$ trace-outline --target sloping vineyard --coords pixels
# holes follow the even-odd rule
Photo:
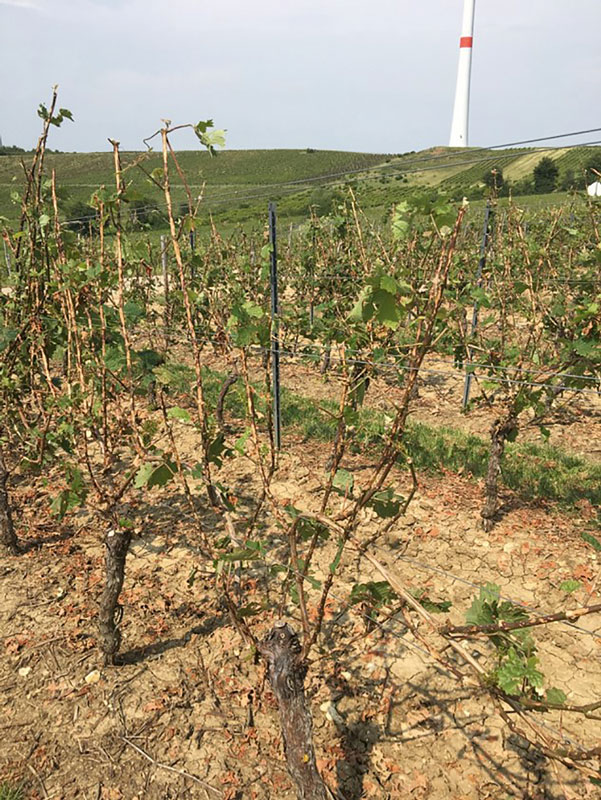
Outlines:
[[[599,530],[601,319],[599,208],[583,202],[526,218],[517,206],[483,216],[439,197],[397,204],[383,227],[363,216],[352,186],[346,187],[336,213],[278,232],[273,214],[264,234],[222,236],[217,228],[202,246],[191,235],[203,211],[172,145],[179,128],[163,128],[149,140],[159,153],[124,167],[117,142],[112,143],[113,182],[93,191],[94,223],[83,236],[63,224],[58,203],[60,188],[44,157],[48,132],[71,115],[52,105],[40,108],[44,129],[27,173],[19,223],[2,228],[11,270],[2,277],[0,354],[0,584],[2,723],[0,778],[33,798],[296,797],[593,797],[601,784]],[[162,196],[170,233],[160,240],[128,237],[123,222],[130,198],[131,177],[139,168]],[[191,127],[209,153],[221,144],[221,134],[208,121]],[[187,213],[173,207],[172,183],[185,186]]]

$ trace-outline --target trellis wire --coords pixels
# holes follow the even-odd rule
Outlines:
[[[564,384],[554,384],[542,382],[516,380],[509,378],[497,378],[493,376],[481,376],[474,373],[474,379],[505,385],[526,386],[536,388],[550,388],[577,394],[586,394],[599,397],[599,391],[568,386]],[[448,370],[444,371],[420,367],[420,368],[406,366],[400,362],[377,362],[359,359],[353,359],[353,363],[363,365],[375,367],[382,370],[415,371],[424,374],[460,379],[461,375]],[[308,358],[320,358],[320,355],[308,352],[301,354],[292,351],[280,350],[280,356],[298,358],[304,356]]]
[[[474,373],[474,379],[505,385],[526,386],[559,390],[574,394],[583,394],[599,397],[600,391],[555,383],[519,380],[508,378],[478,375]],[[436,370],[422,367],[418,368],[407,366],[402,361],[384,362],[353,358],[353,362],[359,365],[370,366],[383,371],[417,371],[421,374],[452,378],[457,380],[461,379],[462,374],[457,371],[449,370]],[[283,350],[280,344],[279,353],[281,359],[302,359],[319,360],[327,350],[327,346],[306,347],[302,350]],[[534,370],[523,370],[519,368],[506,367],[490,364],[463,362],[464,366],[504,371],[518,371],[533,375]],[[572,378],[601,384],[601,379],[593,376],[583,376],[570,373],[558,373],[557,378]],[[223,342],[216,339],[206,338],[206,343],[222,346]],[[264,348],[257,346],[250,346],[250,350],[258,354],[263,352]],[[179,338],[172,341],[182,343],[188,343],[188,338]],[[448,364],[444,361],[434,361],[430,363]],[[360,352],[346,349],[347,353]]]
[[[504,372],[516,372],[527,375],[538,374],[541,370],[526,369],[521,367],[516,367],[506,366],[483,362],[462,361],[461,367],[480,369],[489,369]],[[570,378],[597,383],[601,383],[601,377],[575,374],[576,373],[561,372],[556,375],[562,378]],[[355,363],[377,366],[381,364],[393,368],[402,362],[398,361],[391,364],[390,362],[361,361],[353,358]],[[282,351],[300,358],[305,354],[306,348],[298,351]],[[450,366],[449,362],[441,359],[429,359],[429,363]],[[322,354],[330,349],[326,346],[317,345],[314,349],[314,352]],[[345,347],[345,354],[359,354],[365,351]],[[427,368],[420,368],[419,372],[428,372]],[[557,385],[554,384],[544,384],[553,388]],[[572,387],[573,391],[578,392],[582,390]],[[486,376],[483,380],[489,380]]]
[[[601,276],[597,275],[589,278],[575,279],[557,279],[537,280],[532,288],[538,290],[539,288],[548,286],[583,285],[601,283]],[[335,279],[357,281],[365,276],[355,273],[321,273],[314,276],[316,282],[322,279],[334,280]],[[520,279],[507,280],[503,277],[503,286],[510,286],[523,283]],[[300,275],[291,275],[286,277],[296,279],[304,277]],[[423,285],[428,286],[430,282],[426,280]]]

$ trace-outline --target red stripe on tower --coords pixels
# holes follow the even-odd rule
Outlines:
[[[472,48],[473,44],[473,37],[471,37],[466,36],[460,38],[460,48]]]

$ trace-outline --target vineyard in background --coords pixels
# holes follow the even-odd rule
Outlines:
[[[351,183],[362,210],[379,223],[394,203],[421,193],[441,190],[453,199],[483,200],[487,192],[486,177],[493,169],[504,175],[500,204],[506,204],[509,189],[526,209],[569,203],[570,192],[580,194],[595,177],[590,167],[601,169],[601,147],[573,145],[572,133],[557,137],[565,146],[543,141],[542,147],[518,146],[461,149],[441,148],[402,154],[372,154],[316,150],[309,147],[304,150],[225,151],[215,160],[207,152],[178,151],[179,163],[194,196],[203,195],[203,214],[197,221],[198,234],[209,235],[208,212],[227,235],[243,224],[246,231],[256,230],[268,200],[277,200],[281,220],[298,225],[313,211],[317,216],[328,215]],[[110,153],[63,153],[56,151],[46,153],[47,170],[56,172],[58,188],[57,201],[61,220],[72,220],[74,230],[86,231],[95,213],[89,199],[96,187],[112,183],[112,157]],[[128,199],[123,221],[133,231],[167,231],[161,188],[148,181],[148,176],[161,162],[159,153],[147,153],[140,163],[141,153],[122,152],[122,162],[128,176]],[[14,221],[18,220],[21,194],[25,179],[21,161],[23,156],[6,147],[0,154],[0,214]],[[544,157],[551,159],[557,169],[555,184],[537,195],[531,173]],[[177,173],[171,186],[176,219],[186,213],[187,201],[185,186]]]
[[[430,475],[482,478],[468,507],[449,500],[449,519],[463,515],[479,548],[511,514],[504,502],[507,485],[525,505],[547,504],[562,514],[592,508],[577,543],[597,571],[601,462],[557,443],[553,432],[578,413],[588,419],[590,441],[599,440],[601,361],[601,223],[598,203],[575,196],[565,205],[526,214],[514,200],[501,207],[493,187],[486,214],[441,192],[396,201],[382,223],[362,211],[362,189],[350,180],[337,188],[329,213],[309,213],[293,228],[262,225],[223,234],[213,220],[202,240],[193,236],[204,214],[197,187],[188,183],[185,161],[171,144],[179,128],[163,128],[148,141],[158,152],[125,161],[112,141],[112,171],[93,192],[85,226],[65,224],[59,183],[45,149],[49,131],[71,115],[52,106],[39,108],[45,129],[27,168],[18,221],[3,226],[6,263],[0,307],[0,530],[5,586],[13,587],[50,546],[69,585],[85,587],[65,612],[65,646],[84,668],[83,693],[52,679],[63,706],[101,687],[120,742],[110,738],[106,764],[94,778],[100,797],[129,797],[116,765],[127,751],[180,784],[136,791],[167,798],[194,785],[208,797],[277,796],[360,798],[368,788],[368,767],[353,752],[336,705],[363,650],[377,637],[404,685],[402,665],[417,653],[433,670],[432,696],[455,683],[465,703],[478,702],[499,720],[502,740],[518,742],[556,782],[545,797],[570,784],[568,796],[587,797],[601,784],[598,679],[599,628],[584,625],[601,612],[597,574],[562,575],[556,589],[526,599],[493,578],[466,582],[456,571],[466,544],[450,535],[446,544],[423,540],[406,525]],[[202,778],[180,760],[152,758],[147,748],[192,737],[177,725],[153,741],[152,730],[167,706],[183,720],[199,683],[223,705],[243,709],[246,722],[226,741],[241,754],[258,748],[255,717],[273,713],[261,683],[259,662],[264,663],[278,712],[292,789],[274,766],[257,757],[258,783],[210,765],[221,743],[207,746]],[[200,661],[181,669],[177,698],[123,709],[123,691],[154,652],[181,615],[193,624],[177,648],[230,629],[222,643],[220,672],[229,674],[230,694]],[[0,777],[41,797],[66,795],[58,763],[9,732],[14,746],[0,764]],[[32,645],[27,634],[12,624],[19,600],[2,631],[4,681],[28,679],[37,654],[55,634]],[[304,686],[316,676],[336,690],[322,708],[345,744],[327,763],[313,741],[311,705]],[[142,179],[152,190],[167,231],[161,238],[130,226]],[[373,797],[413,791],[407,782],[418,763],[392,761],[381,767]],[[152,641],[133,641],[129,620],[140,611],[145,579],[153,586],[144,602],[163,609]],[[379,711],[392,718],[392,696],[383,677],[361,707],[363,724]],[[216,177],[221,158],[208,159],[223,139],[209,121],[193,126]],[[138,547],[151,552],[159,535],[166,540],[133,584],[126,567]],[[158,567],[176,544],[186,555],[173,583]],[[583,638],[596,648],[597,674],[590,681],[581,676]],[[557,686],[546,664],[548,641],[569,667]],[[444,412],[438,426],[419,417],[434,391]],[[344,168],[372,168],[379,157],[353,155]],[[240,705],[236,669],[252,683]],[[42,523],[47,537],[31,537],[24,520]],[[425,571],[423,581],[409,579],[408,568]],[[6,728],[20,724],[13,705]],[[546,545],[561,556],[568,544]],[[473,434],[474,418],[485,434]]]

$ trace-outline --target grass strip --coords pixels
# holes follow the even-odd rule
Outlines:
[[[518,442],[507,444],[502,463],[503,484],[521,497],[551,501],[567,507],[574,507],[579,501],[587,500],[596,507],[601,506],[601,465],[545,443]],[[433,474],[441,474],[448,471],[477,478],[485,477],[488,464],[489,444],[487,439],[450,427],[436,427],[409,420],[404,439],[405,450],[412,459],[416,469]],[[281,396],[283,436],[285,448],[286,430],[300,432],[306,440],[331,441],[336,433],[338,402],[331,400],[316,401],[283,388]],[[381,446],[390,417],[381,411],[364,408],[359,410],[350,445],[357,452],[373,451]],[[228,395],[226,409],[236,419],[244,418],[246,411],[243,386],[237,384]],[[207,369],[207,392],[210,405],[215,405],[218,392],[225,375]],[[257,385],[257,409],[263,414],[266,410],[261,389]]]
[[[22,789],[20,787],[9,784],[9,783],[4,782],[0,784],[0,800],[25,800],[25,796]]]

